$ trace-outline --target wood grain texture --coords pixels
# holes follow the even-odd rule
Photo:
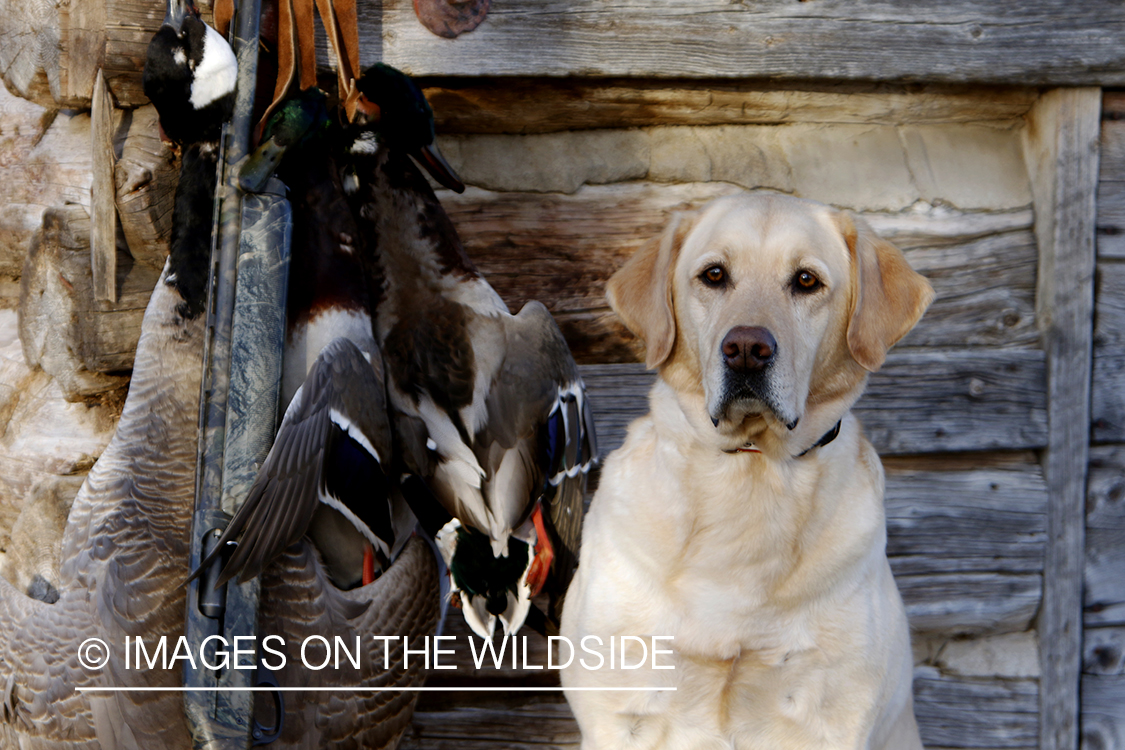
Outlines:
[[[1086,628],[1084,635],[1084,651],[1082,685],[1082,749],[1087,750],[1125,750],[1125,627]]]
[[[1037,747],[1037,684],[1032,679],[969,678],[946,675],[933,668],[923,667],[915,670],[915,711],[926,748],[966,748],[1028,750]],[[505,750],[526,750],[530,748],[577,748],[579,740],[578,728],[561,696],[530,694],[515,708],[501,699],[452,694],[429,694],[420,699],[411,728],[404,737],[401,750],[451,750],[497,748]]]
[[[1125,676],[1125,625],[1115,627],[1086,628],[1083,646],[1083,674]]]
[[[1093,345],[1093,377],[1091,402],[1092,438],[1096,443],[1125,442],[1125,354],[1125,262],[1103,258],[1098,261],[1095,298],[1095,323]]]
[[[84,208],[75,204],[45,211],[42,228],[32,243],[21,280],[19,327],[24,353],[29,365],[41,367],[55,378],[70,401],[118,388],[127,381],[123,373],[132,368],[143,315],[159,273],[156,269],[137,263],[123,250],[117,251],[117,279],[118,299],[116,303],[97,302],[93,296],[89,241],[90,220]]]
[[[941,674],[933,668],[918,668],[914,674],[915,711],[925,747],[986,748],[1017,748],[1029,750],[1040,747],[1038,724],[1038,686],[1034,679],[1017,679],[959,678]]]
[[[179,173],[179,161],[174,151],[159,138],[157,125],[158,117],[154,107],[150,105],[131,110],[128,130],[115,171],[117,209],[122,229],[130,254],[136,261],[157,269],[162,267],[168,254],[174,196]]]
[[[93,176],[91,190],[91,220],[90,243],[93,296],[96,301],[116,302],[117,211],[115,197],[116,193],[114,175],[116,158],[114,146],[114,108],[112,98],[105,83],[103,73],[99,69],[94,87],[91,115],[91,148],[93,160]]]
[[[1078,695],[1081,659],[1082,591],[1085,526],[1085,495],[1089,433],[1096,206],[1101,97],[1100,89],[1057,89],[1046,92],[1029,115],[1027,158],[1036,206],[1036,234],[1040,252],[1037,315],[1047,359],[1047,390],[1050,432],[1044,467],[1050,495],[1043,603],[1039,618],[1041,657],[1041,745],[1044,750],[1070,750],[1078,745],[1079,704]]]
[[[1104,92],[1103,97],[1103,108],[1100,145],[1101,157],[1098,196],[1097,238],[1099,259],[1125,259],[1125,92]]]
[[[637,362],[642,347],[611,312],[604,298],[604,282],[645,240],[660,233],[673,211],[690,209],[740,189],[723,183],[666,184],[635,182],[603,186],[585,186],[573,194],[503,193],[470,188],[462,195],[443,193],[442,202],[457,227],[470,256],[514,311],[533,298],[544,302],[555,316],[579,363]],[[902,346],[947,346],[1028,347],[1038,343],[1034,309],[1036,253],[1029,210],[1012,212],[921,215],[865,214],[879,232],[904,248],[913,267],[928,277],[936,289],[937,299]]]
[[[938,85],[906,86],[859,84],[792,84],[788,86],[761,81],[611,79],[607,80],[514,78],[501,81],[458,78],[432,78],[419,81],[434,110],[437,133],[543,133],[573,130],[681,125],[707,126],[714,125],[777,124],[797,122],[907,124],[1009,122],[1023,117],[1037,96],[1028,88],[951,87]]]
[[[1086,503],[1085,608],[1084,620],[1087,626],[1110,625],[1125,625],[1125,505],[1125,445],[1097,446],[1091,449],[1087,499]]]
[[[138,106],[148,103],[140,83],[148,42],[161,24],[165,3],[143,0],[72,0],[58,3],[47,0],[0,0],[0,76],[12,91],[43,106],[85,109],[90,107],[97,73],[100,69],[119,106],[126,107]],[[200,2],[205,20],[210,21],[210,3]]]
[[[1082,692],[1082,750],[1125,750],[1125,678],[1119,676],[1087,675],[1082,676],[1081,688]]]
[[[404,736],[400,750],[512,750],[527,748],[577,748],[580,740],[577,724],[561,694],[545,695],[530,694],[521,700],[518,706],[490,701],[476,701],[465,699],[453,701],[436,700],[429,695],[423,697],[415,711],[412,726]]]
[[[55,106],[57,98],[61,96],[58,61],[60,24],[58,4],[49,0],[0,0],[0,74],[6,87],[19,96],[44,106]]]
[[[370,54],[381,53],[383,60],[416,75],[726,77],[745,78],[1017,83],[1023,85],[1108,85],[1125,82],[1125,53],[1120,44],[1125,22],[1113,0],[1099,0],[1076,7],[1062,0],[1037,0],[1014,6],[959,2],[921,4],[897,1],[866,3],[826,0],[814,3],[766,2],[733,5],[719,0],[622,1],[608,7],[594,0],[521,0],[495,5],[482,26],[452,42],[435,37],[417,22],[410,0],[385,0],[381,15],[360,38],[376,39]],[[361,3],[361,18],[379,8],[374,0]]]
[[[959,573],[1038,574],[1043,570],[1048,492],[1038,463],[971,469],[950,470],[944,455],[927,459],[928,466],[917,466],[890,458],[885,464],[886,484],[887,552],[896,575]]]

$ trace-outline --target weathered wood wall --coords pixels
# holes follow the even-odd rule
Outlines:
[[[700,83],[520,81],[513,94],[497,84],[437,80],[426,87],[442,122],[441,148],[471,187],[462,195],[441,195],[471,254],[511,306],[540,298],[554,311],[579,359],[595,408],[602,449],[619,446],[629,421],[647,410],[646,395],[653,378],[638,362],[638,346],[606,307],[603,282],[642,241],[660,231],[670,211],[698,206],[713,197],[744,189],[776,188],[856,210],[903,249],[911,263],[933,281],[938,297],[923,321],[894,352],[857,407],[866,431],[884,455],[887,469],[888,552],[915,631],[917,711],[927,747],[1030,748],[1039,746],[1039,646],[1034,622],[1043,600],[1043,573],[1047,542],[1049,488],[1036,453],[1049,445],[1046,360],[1036,315],[1038,254],[1031,179],[1024,152],[1028,113],[1040,98],[1032,91],[927,88],[915,100],[907,89],[867,88],[785,91],[736,82],[710,85]],[[547,696],[528,703],[450,694],[422,698],[407,748],[475,747],[500,740],[505,747],[572,746],[578,735],[560,698]],[[471,679],[493,685],[531,684],[526,673],[490,670]],[[430,684],[463,684],[435,673]]]
[[[1082,693],[1083,747],[1089,750],[1125,750],[1125,240],[1125,92],[1106,92],[1103,101],[1101,129],[1101,161],[1098,194],[1098,240],[1094,340],[1094,371],[1092,405],[1092,436],[1097,444],[1091,449],[1086,508],[1086,539],[1084,613],[1085,636],[1082,665]]]
[[[407,0],[360,0],[364,63],[382,59],[422,76],[437,115],[442,147],[471,189],[442,196],[473,257],[513,308],[535,297],[551,306],[575,351],[593,396],[603,449],[618,446],[630,419],[643,412],[651,376],[637,363],[638,347],[604,304],[603,282],[640,242],[659,231],[670,212],[740,189],[776,189],[854,209],[905,250],[911,263],[933,281],[938,297],[921,325],[897,348],[856,409],[887,464],[888,551],[915,630],[917,711],[927,748],[1074,748],[1077,736],[1079,617],[1087,629],[1082,655],[1083,746],[1088,750],[1125,749],[1125,511],[1125,387],[1125,130],[1125,94],[1106,93],[1101,133],[1091,418],[1093,438],[1085,519],[1085,610],[1079,612],[1084,431],[1082,373],[1067,371],[1073,341],[1052,332],[1054,300],[1069,311],[1084,282],[1070,241],[1090,217],[1074,204],[1083,172],[1082,121],[1069,98],[1030,87],[1125,84],[1124,17],[1114,0],[1075,5],[1058,0],[1036,0],[1018,5],[819,2],[603,4],[526,0],[498,3],[480,29],[449,43],[422,31]],[[144,45],[160,20],[160,3],[139,0],[0,1],[0,77],[32,105],[0,92],[0,308],[14,306],[22,284],[23,351],[14,335],[14,314],[0,309],[0,570],[25,588],[50,575],[51,530],[32,521],[64,515],[68,490],[101,450],[117,403],[112,390],[127,372],[145,297],[165,252],[175,161],[158,140],[138,84]],[[560,695],[504,697],[450,693],[424,696],[405,748],[574,746],[578,732]],[[57,107],[88,108],[99,67],[118,106],[111,148],[118,215],[116,301],[97,301],[88,248],[93,164],[89,116]],[[551,675],[460,669],[457,679],[486,685],[550,684]],[[84,425],[64,436],[35,426],[51,421]],[[458,684],[436,673],[431,685]]]

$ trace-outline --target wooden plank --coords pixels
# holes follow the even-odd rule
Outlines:
[[[1098,261],[1095,297],[1095,323],[1093,345],[1094,363],[1091,406],[1092,438],[1095,442],[1125,442],[1125,330],[1125,264],[1114,260],[1102,260]]]
[[[117,0],[71,0],[59,5],[58,49],[56,60],[58,66],[59,90],[55,96],[59,103],[74,107],[85,107],[90,103],[98,90],[95,86],[95,80],[101,73],[105,60],[106,26],[107,14],[117,12]]]
[[[1041,743],[1044,750],[1067,750],[1077,747],[1079,711],[1078,691],[1081,660],[1082,585],[1085,523],[1084,512],[1090,416],[1094,256],[1101,94],[1099,89],[1059,89],[1046,92],[1029,117],[1027,153],[1036,210],[1036,231],[1040,254],[1037,310],[1048,368],[1049,447],[1045,455],[1045,473],[1050,493],[1043,603],[1039,619],[1041,658]]]
[[[471,188],[462,195],[442,194],[442,202],[462,237],[467,251],[512,310],[532,299],[543,301],[554,314],[580,363],[637,362],[641,346],[610,311],[604,297],[604,283],[643,241],[660,233],[672,211],[697,207],[714,198],[739,190],[724,183],[661,184],[637,182],[602,186],[585,186],[573,194],[543,193],[500,193]],[[1037,343],[1034,308],[1036,255],[1029,211],[995,213],[916,215],[866,214],[878,231],[905,249],[913,266],[931,279],[938,298],[904,346],[1031,346]]]
[[[1125,235],[1125,173],[1114,179],[1102,178],[1098,185],[1098,236],[1100,244],[1105,246],[1100,250],[1103,257],[1122,257],[1124,253],[1119,249]]]
[[[907,124],[1001,122],[1014,124],[1029,110],[1037,96],[1033,89],[1009,87],[954,87],[935,85],[908,87],[875,86],[867,84],[777,84],[762,81],[604,80],[521,78],[493,81],[459,78],[439,78],[420,81],[434,111],[438,133],[541,133],[602,128],[626,128],[665,125],[712,125],[781,124],[793,122]]]
[[[916,668],[914,683],[915,711],[923,741],[927,748],[941,747],[960,748],[1018,748],[1030,750],[1039,747],[1038,707],[1039,691],[1036,681],[1031,679],[961,678],[941,674],[935,668]]]
[[[1036,346],[1038,339],[1035,317],[1035,291],[1037,260],[1035,238],[1030,230],[990,235],[955,245],[919,246],[906,252],[912,267],[927,277],[935,289],[935,300],[918,325],[901,343],[902,347],[1009,346]]]
[[[958,1],[934,4],[902,3],[856,3],[845,0],[821,0],[815,3],[767,2],[732,4],[723,0],[623,0],[610,6],[596,0],[513,0],[495,5],[479,28],[452,41],[434,36],[416,21],[411,0],[383,0],[380,16],[377,0],[360,2],[360,39],[369,39],[363,60],[381,54],[384,61],[417,75],[551,76],[752,77],[780,80],[847,80],[1011,83],[1021,85],[1107,85],[1125,83],[1125,54],[1119,42],[1125,32],[1125,22],[1114,0],[1098,0],[1078,6],[1059,0],[1034,0],[1014,6]]]
[[[954,351],[936,350],[893,352],[880,372],[872,376],[855,410],[869,439],[883,453],[920,453],[1031,448],[1043,445],[1046,440],[1046,406],[1043,392],[1044,372],[1042,353],[1032,350],[964,350]]]
[[[1103,96],[1103,120],[1101,126],[1101,159],[1098,198],[1097,236],[1099,258],[1125,259],[1125,118],[1125,96],[1120,92],[1106,92]]]
[[[1091,449],[1087,499],[1086,527],[1084,620],[1087,626],[1106,625],[1125,625],[1125,505],[1125,446],[1098,446]]]
[[[1021,4],[1017,14],[1004,6],[959,1],[929,6],[897,3],[858,4],[841,0],[822,0],[811,5],[780,2],[732,5],[722,0],[664,0],[660,3],[618,2],[610,10],[595,0],[521,0],[494,7],[481,27],[452,41],[436,37],[419,24],[409,0],[361,0],[358,4],[362,65],[383,60],[417,75],[462,76],[550,76],[737,79],[991,83],[1021,86],[1125,83],[1125,60],[1118,42],[1124,26],[1112,0],[1097,0],[1075,9],[1063,0],[1037,0]],[[145,104],[140,84],[145,44],[161,23],[162,5],[142,0],[75,0],[61,5],[43,0],[0,2],[0,74],[12,89],[44,105],[87,106],[95,69],[102,66],[114,95],[123,107]]]
[[[1125,91],[1107,90],[1103,92],[1103,101],[1102,105],[1103,119],[1114,119],[1116,120],[1125,119]]]
[[[94,86],[91,116],[91,147],[93,158],[93,176],[91,190],[91,226],[90,241],[93,294],[96,301],[116,302],[116,267],[117,213],[115,197],[116,193],[114,174],[115,163],[114,136],[114,105],[100,69]]]
[[[1125,678],[1119,676],[1087,675],[1082,676],[1082,747],[1088,750],[1125,750]]]
[[[179,162],[174,151],[159,138],[157,125],[158,119],[155,108],[149,105],[131,111],[128,131],[115,172],[118,213],[130,255],[137,261],[158,269],[162,268],[168,253],[175,188],[179,178]]]
[[[128,380],[121,374],[131,369],[143,315],[159,274],[157,269],[133,261],[126,252],[120,251],[117,260],[118,301],[114,304],[94,301],[89,242],[90,220],[83,206],[71,205],[49,209],[44,213],[43,226],[30,248],[23,278],[19,320],[20,337],[29,365],[41,367],[53,376],[69,400],[76,400],[117,388]]]
[[[957,573],[1038,574],[1042,572],[1046,530],[1047,490],[1038,462],[988,468],[984,458],[973,456],[980,468],[950,470],[944,456],[930,458],[922,466],[889,458],[886,462],[886,494],[887,552],[896,576]]]
[[[1125,181],[1125,120],[1103,119],[1101,123],[1100,144],[1101,157],[1098,177],[1102,180],[1110,180]]]
[[[1082,687],[1082,747],[1094,750],[1125,750],[1125,627],[1098,627],[1085,629]]]
[[[1125,626],[1118,627],[1103,627],[1087,628],[1084,633],[1083,654],[1083,674],[1125,676]]]
[[[936,632],[960,634],[972,634],[1014,632],[1028,629],[1039,609],[1042,593],[1042,579],[1040,574],[951,573],[920,576],[896,576],[895,580],[902,595],[912,630],[919,632]]]
[[[923,740],[928,748],[978,748],[1031,750],[1037,746],[1037,681],[1027,679],[969,678],[946,675],[933,668],[922,667],[915,671],[915,710]],[[521,699],[518,707],[498,698],[486,699],[448,693],[426,695],[419,701],[411,728],[403,738],[402,750],[452,750],[496,748],[511,750],[530,748],[570,748],[578,746],[579,734],[569,709],[560,697],[537,696]]]
[[[1097,353],[1093,363],[1093,382],[1091,399],[1092,419],[1092,439],[1099,443],[1117,442],[1125,439],[1125,395],[1122,391],[1122,383],[1125,383],[1125,354],[1110,350]]]
[[[577,724],[561,695],[546,697],[521,697],[519,705],[514,706],[494,701],[471,701],[465,698],[441,701],[425,695],[415,710],[411,728],[407,731],[400,746],[401,750],[512,750],[519,748],[577,748],[580,738]]]
[[[1045,370],[1042,353],[1031,350],[972,350],[892,351],[882,370],[870,379],[867,390],[855,409],[868,437],[882,454],[904,454],[1043,447],[1047,439],[1044,387]],[[629,422],[648,412],[647,391],[656,375],[645,371],[641,364],[584,365],[580,367],[593,405],[600,450],[604,454],[620,445]]]
[[[163,22],[164,3],[147,0],[71,0],[62,4],[49,0],[0,0],[0,76],[11,90],[46,107],[88,108],[91,104],[96,73],[100,70],[120,107],[131,107],[147,104],[141,83],[147,43]],[[210,22],[210,3],[201,3],[204,20]]]

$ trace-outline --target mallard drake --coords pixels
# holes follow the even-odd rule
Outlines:
[[[457,233],[428,184],[406,153],[386,138],[376,147],[354,153],[344,185],[383,290],[375,314],[377,338],[386,362],[389,399],[395,413],[396,441],[407,475],[403,490],[420,520],[435,537],[452,575],[453,588],[471,628],[484,637],[490,637],[499,618],[506,633],[514,633],[528,617],[531,597],[546,586],[552,600],[547,622],[557,622],[558,608],[575,563],[586,474],[596,454],[592,417],[578,369],[554,320],[542,304],[532,301],[514,316],[464,252]],[[361,92],[381,107],[386,90],[413,90],[415,100],[426,101],[408,77],[383,65],[381,90],[369,90],[367,75],[359,82]]]
[[[263,143],[241,171],[244,184],[259,184],[275,163],[293,204],[293,256],[287,305],[288,329],[283,368],[282,400],[289,403],[274,445],[244,503],[225,530],[214,553],[200,565],[206,567],[226,543],[241,537],[218,579],[218,585],[237,575],[242,582],[256,576],[283,550],[308,532],[323,555],[334,583],[343,590],[371,582],[399,550],[417,523],[392,482],[392,440],[386,401],[382,357],[373,337],[372,311],[376,308],[379,285],[371,286],[358,251],[358,228],[344,196],[336,160],[367,134],[375,132],[420,154],[433,151],[433,115],[410,98],[379,86],[381,107],[364,104],[369,118],[361,128],[330,128],[324,94],[313,88],[288,101],[275,114],[263,134]],[[444,166],[438,175],[447,180],[452,173],[438,153],[429,160]]]
[[[218,580],[218,586],[236,575],[243,582],[257,575],[286,548],[308,533],[321,553],[334,584],[345,590],[374,580],[377,560],[381,572],[406,540],[415,524],[408,508],[396,506],[389,491],[392,439],[386,403],[382,358],[373,336],[370,295],[360,255],[356,252],[358,230],[344,197],[335,163],[324,95],[312,88],[277,111],[264,132],[264,142],[241,172],[255,183],[271,163],[277,163],[292,206],[292,255],[287,307],[287,333],[282,373],[282,406],[287,407],[275,441],[245,501],[223,533],[215,552],[200,565],[203,570],[228,542],[239,539]]]

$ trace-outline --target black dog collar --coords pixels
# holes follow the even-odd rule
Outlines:
[[[821,437],[819,441],[795,457],[802,457],[817,448],[825,446],[835,440],[838,436],[841,430],[842,420],[837,422],[831,430]]]
[[[820,438],[814,445],[797,455],[796,458],[801,458],[815,449],[827,445],[837,438],[841,430],[842,420],[836,423],[833,428]],[[724,450],[724,452],[729,454],[740,453],[760,453],[761,451],[752,443],[748,443],[744,446],[736,449]]]

